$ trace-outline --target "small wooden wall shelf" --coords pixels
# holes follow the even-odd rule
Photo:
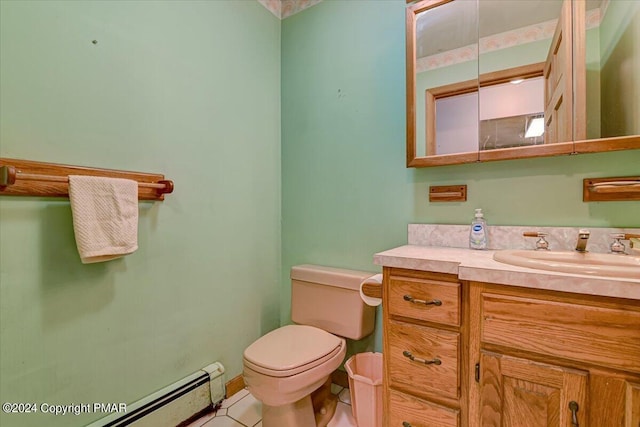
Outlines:
[[[606,201],[635,201],[640,200],[640,175],[633,177],[592,178],[583,179],[583,202]]]
[[[75,166],[25,160],[5,158],[0,158],[0,195],[19,196],[60,197],[68,197],[68,175],[85,175],[118,178],[135,180],[139,183],[138,194],[138,200],[164,201],[164,195],[172,192],[174,187],[173,182],[164,179],[164,175],[147,173],[96,168]]]
[[[467,185],[453,185],[449,186],[429,186],[429,202],[463,202],[467,200]]]

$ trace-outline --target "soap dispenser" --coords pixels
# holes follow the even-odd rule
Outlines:
[[[486,222],[483,216],[482,209],[475,209],[475,216],[471,224],[469,239],[469,247],[472,249],[479,249],[477,250],[487,249],[487,229]]]

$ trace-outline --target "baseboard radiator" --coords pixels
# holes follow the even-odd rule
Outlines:
[[[224,370],[222,363],[216,362],[199,371],[144,398],[127,406],[127,413],[114,414],[98,420],[86,427],[120,427],[124,426],[147,427],[175,427],[197,414],[220,403],[225,397]]]

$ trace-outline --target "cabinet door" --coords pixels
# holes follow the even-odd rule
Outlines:
[[[640,384],[627,383],[626,391],[625,414],[625,427],[633,427],[640,426]]]
[[[613,376],[609,373],[591,371],[589,375],[589,426],[602,427],[640,427],[640,422],[640,378],[625,378],[618,375]]]
[[[527,360],[482,351],[481,358],[481,427],[577,427],[586,425],[586,416],[587,372],[538,363]]]

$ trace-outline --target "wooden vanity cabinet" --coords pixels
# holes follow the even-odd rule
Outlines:
[[[431,273],[385,267],[383,287],[384,343],[384,426],[392,427],[640,427],[640,301],[463,281],[454,275]]]
[[[639,427],[640,409],[637,385],[640,380],[640,305],[637,301],[471,282],[470,289],[469,319],[472,330],[469,361],[477,361],[478,374],[470,389],[470,411],[469,426],[586,427]]]
[[[462,304],[462,286],[455,275],[422,272],[392,268],[384,268],[383,294],[384,338],[383,356],[384,360],[384,416],[383,425],[388,426],[411,427],[458,427],[467,424],[461,422],[466,416],[466,391],[467,385],[466,362],[463,357],[467,340]]]

